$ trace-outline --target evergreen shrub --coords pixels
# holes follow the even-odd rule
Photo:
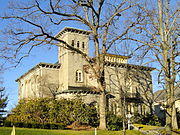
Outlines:
[[[5,120],[4,122],[4,126],[7,127],[11,127],[12,126],[11,121],[9,121]]]
[[[99,119],[97,111],[95,106],[94,105],[90,105],[83,103],[81,99],[78,98],[71,100],[64,99],[54,100],[51,98],[41,98],[37,99],[31,99],[21,100],[16,107],[12,110],[11,115],[8,116],[6,120],[7,126],[9,121],[18,127],[36,128],[55,129],[61,129],[71,124],[76,121],[80,121],[80,124],[86,125],[94,127],[97,127],[99,123]]]
[[[49,129],[65,129],[65,125],[58,123],[31,123],[23,122],[25,123],[21,122],[17,122],[9,121],[5,121],[4,124],[5,127],[11,127],[13,125],[16,127],[32,128]]]
[[[113,114],[112,112],[108,112],[107,117],[107,126],[108,130],[122,130],[123,126],[123,120],[122,116]]]
[[[157,126],[161,126],[162,125],[161,120],[159,120],[157,115],[153,114],[155,115],[147,114],[145,115],[135,114],[133,118],[133,123],[141,124],[148,125]]]

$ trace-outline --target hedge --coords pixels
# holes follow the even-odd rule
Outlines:
[[[11,127],[13,125],[17,127],[32,128],[48,129],[65,129],[65,125],[61,123],[30,123],[26,122],[28,123],[24,122],[26,123],[20,122],[14,122],[8,121],[4,121],[4,126],[7,127]]]

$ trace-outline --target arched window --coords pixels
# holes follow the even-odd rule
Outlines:
[[[71,45],[74,46],[74,41],[73,39]]]
[[[81,70],[77,70],[76,73],[76,82],[83,82],[83,74]]]
[[[77,41],[77,46],[79,49],[79,41]]]

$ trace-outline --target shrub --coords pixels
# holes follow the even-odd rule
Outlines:
[[[58,123],[56,124],[50,124],[50,129],[65,129],[65,125],[61,124],[63,123]]]
[[[3,126],[4,126],[5,118],[5,117],[1,118],[0,119],[0,127]]]
[[[18,123],[14,123],[19,127],[23,127],[42,128],[48,128],[55,129],[62,128],[73,123],[73,122],[78,120],[81,124],[88,125],[95,127],[98,126],[99,119],[98,116],[96,108],[94,105],[88,105],[82,102],[82,100],[77,98],[72,100],[63,99],[55,100],[54,100],[50,98],[40,98],[38,99],[28,99],[20,101],[18,105],[12,110],[12,114],[8,116],[6,120],[9,121],[13,122],[18,121]],[[39,124],[39,123],[43,123],[44,124]],[[54,124],[49,124],[52,123]]]
[[[108,130],[122,130],[123,124],[123,120],[122,116],[119,116],[114,114],[110,112],[107,114],[107,126]]]
[[[12,122],[14,126],[19,127],[25,127],[26,128],[27,123],[19,122]]]
[[[147,125],[160,126],[162,125],[160,120],[159,120],[157,115],[153,114],[155,115],[147,114],[145,115],[135,114],[133,118],[133,122],[135,123]]]
[[[59,129],[59,125],[57,124],[50,124],[50,129]],[[61,129],[61,128],[60,127],[60,129]]]
[[[31,123],[32,128],[41,128],[40,124],[36,123]]]
[[[4,121],[4,126],[7,127],[11,127],[12,126],[11,121],[6,121],[8,120]]]
[[[24,123],[20,122],[15,122],[5,121],[4,124],[4,126],[9,127],[11,127],[13,125],[17,127],[32,128],[48,129],[65,129],[65,125],[64,125],[61,123],[26,123],[28,122]]]

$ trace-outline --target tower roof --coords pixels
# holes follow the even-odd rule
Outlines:
[[[60,31],[55,37],[57,38],[64,34],[64,33],[69,32],[81,34],[83,34],[88,35],[92,32],[80,29],[78,29],[70,27],[66,27]]]

